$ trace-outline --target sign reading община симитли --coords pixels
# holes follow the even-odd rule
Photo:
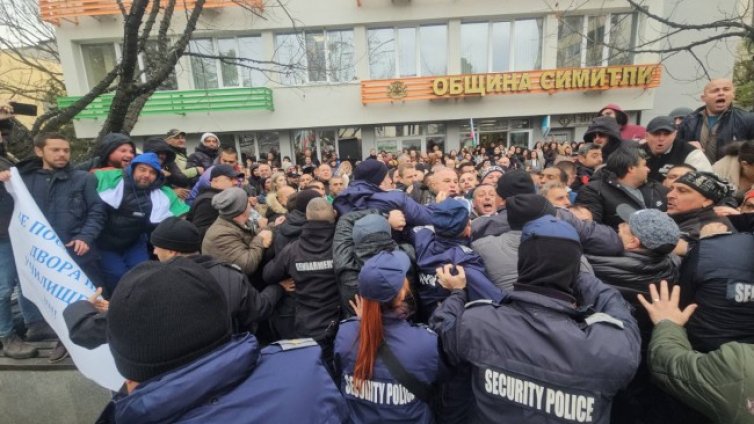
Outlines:
[[[562,91],[599,90],[626,88],[653,88],[659,86],[662,68],[658,65],[651,65],[627,65],[604,67],[580,68],[562,68],[558,69],[495,73],[405,78],[362,81],[361,85],[362,103],[366,104],[370,103],[451,98],[507,94],[519,94],[554,93]]]

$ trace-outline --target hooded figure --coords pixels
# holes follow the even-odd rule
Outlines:
[[[93,171],[91,170],[106,168],[113,168],[109,161],[110,155],[122,145],[127,144],[131,146],[133,155],[136,151],[136,146],[131,140],[129,136],[121,133],[107,133],[102,139],[98,145],[92,158],[74,167],[78,170]]]
[[[578,272],[581,250],[578,234],[571,225],[552,216],[546,215],[523,226],[518,269],[519,279],[504,302],[482,301],[468,303],[463,279],[456,279],[451,295],[434,311],[431,326],[440,335],[444,352],[451,366],[470,366],[473,399],[470,403],[471,416],[481,422],[550,422],[585,421],[601,424],[609,424],[612,399],[632,378],[640,360],[640,338],[636,322],[620,293],[589,274]],[[530,387],[528,400],[508,394],[513,387]],[[557,406],[561,397],[566,407]]]
[[[184,176],[175,162],[176,154],[170,146],[163,139],[156,137],[145,140],[143,149],[144,153],[152,152],[157,154],[160,161],[163,172],[166,176],[166,180],[168,184],[174,187],[188,187],[191,180]]]
[[[147,239],[152,230],[163,220],[172,216],[179,217],[189,212],[189,207],[178,198],[172,189],[164,185],[164,177],[158,157],[155,153],[146,153],[135,157],[126,170],[114,169],[94,171],[97,181],[97,191],[101,199],[107,206],[107,221],[96,243],[101,248],[101,267],[105,275],[105,286],[111,292],[120,278],[127,271],[139,263],[148,260]],[[146,186],[141,186],[134,180],[134,172],[139,165],[146,165],[156,171],[156,178]]]
[[[602,149],[603,163],[606,163],[609,155],[624,144],[619,125],[614,118],[607,116],[600,116],[593,119],[586,132],[584,133],[583,140],[588,143],[594,143],[600,145],[599,143],[595,143],[595,135],[599,133],[602,134],[607,135],[608,139],[606,143],[601,145]]]
[[[608,109],[612,111],[618,124],[620,127],[620,137],[624,140],[632,140],[637,141],[645,138],[646,131],[644,127],[640,125],[632,124],[628,123],[628,115],[623,111],[621,107],[616,104],[608,104],[599,111],[598,115],[603,116],[603,113]]]

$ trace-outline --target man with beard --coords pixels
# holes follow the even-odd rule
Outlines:
[[[164,179],[158,157],[155,153],[146,153],[136,157],[125,170],[116,169],[95,171],[98,195],[106,205],[107,220],[96,244],[101,250],[101,268],[104,274],[104,285],[106,298],[111,295],[121,277],[134,266],[149,259],[147,240],[153,228],[163,220],[171,216],[181,216],[189,212],[189,207],[179,199],[171,188],[163,185]]]
[[[172,129],[166,135],[165,140],[174,152],[176,156],[174,161],[183,175],[191,181],[194,182],[204,173],[205,167],[189,165],[186,149],[186,133],[177,129]],[[179,197],[186,199],[189,194],[187,187],[178,190]]]
[[[220,143],[219,137],[213,133],[208,132],[201,135],[199,147],[198,145],[196,149],[187,159],[187,167],[190,168],[200,167],[206,170],[213,165],[217,158],[219,153]]]

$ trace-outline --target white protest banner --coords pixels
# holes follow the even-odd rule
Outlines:
[[[87,298],[94,293],[95,287],[80,268],[72,259],[31,196],[24,184],[16,168],[11,168],[11,180],[4,185],[14,199],[14,212],[9,228],[9,232],[19,279],[24,296],[34,303],[68,350],[79,371],[85,376],[100,385],[113,391],[118,390],[124,381],[116,369],[113,358],[106,344],[90,351],[71,342],[63,316],[63,311],[70,303]]]

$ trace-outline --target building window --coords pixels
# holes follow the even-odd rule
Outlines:
[[[370,74],[372,79],[384,79],[400,77],[443,75],[447,73],[447,25],[429,25],[414,27],[369,29],[367,33],[369,54]]]
[[[557,66],[562,67],[602,66],[631,64],[633,60],[632,53],[609,48],[611,45],[633,47],[635,38],[634,15],[629,13],[592,16],[568,16],[561,18],[558,27],[558,43]]]
[[[340,150],[345,150],[344,153],[347,157],[356,160],[361,160],[361,128],[341,128],[339,129],[322,129],[318,130],[306,129],[292,131],[291,137],[294,145],[294,153],[297,164],[303,165],[306,150],[310,150],[313,158],[321,163],[324,162],[333,156],[340,157]]]
[[[87,81],[88,85],[90,89],[97,85],[111,70],[117,66],[121,59],[122,55],[122,44],[113,42],[111,43],[85,44],[81,45],[82,54]],[[149,65],[149,59],[143,54],[138,55],[138,62],[139,72],[136,77],[143,83],[147,81],[147,78],[154,75],[154,68]],[[160,90],[177,90],[177,83],[175,72],[172,72],[168,78],[157,88]],[[157,48],[157,43],[153,41],[149,41],[145,47],[152,57],[158,55]]]
[[[300,85],[305,83],[330,82],[346,82],[355,80],[354,51],[354,36],[352,30],[333,30],[331,31],[307,31],[303,33],[285,34],[279,34],[275,36],[276,51],[275,60],[282,65],[276,70],[281,74],[280,82],[285,85]]]
[[[104,43],[100,44],[87,44],[81,46],[85,70],[88,84],[90,88],[96,86],[117,64],[115,45],[114,43]]]
[[[272,153],[279,162],[280,158],[280,151],[279,136],[278,132],[264,131],[259,132],[245,133],[239,133],[237,149],[241,151],[243,157],[247,159],[253,156],[257,160],[265,159],[268,153]]]
[[[461,25],[461,69],[462,73],[504,72],[514,70],[521,71],[541,68],[543,19],[529,19],[510,22],[483,22],[465,23]]]
[[[375,126],[376,148],[378,152],[383,151],[393,153],[407,152],[414,149],[418,152],[432,151],[436,145],[440,150],[444,150],[446,133],[446,129],[445,124],[439,123],[434,123],[430,124],[417,124],[395,125]]]
[[[245,87],[264,86],[266,79],[264,73],[264,67],[254,62],[263,60],[261,36],[247,36],[245,37],[229,37],[213,39],[199,39],[191,40],[189,47],[190,52],[213,57],[201,57],[191,56],[191,65],[195,89],[208,89],[232,87]]]

